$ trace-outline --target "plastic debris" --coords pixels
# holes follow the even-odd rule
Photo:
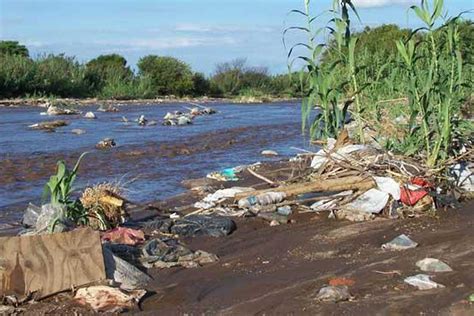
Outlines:
[[[30,203],[24,213],[22,222],[25,227],[34,229],[35,230],[29,234],[40,234],[48,231],[55,232],[63,232],[68,230],[72,227],[72,223],[69,223],[64,217],[64,211],[65,209],[63,205],[46,204],[38,207]]]
[[[218,261],[218,257],[212,254],[199,250],[194,252],[180,244],[179,240],[163,237],[161,238],[156,238],[149,241],[142,247],[142,258],[140,259],[143,265],[148,268],[154,267],[157,268],[168,268],[178,266],[182,266],[186,268],[194,268],[206,264]]]
[[[106,232],[102,237],[102,241],[108,241],[114,243],[129,245],[135,245],[143,243],[145,240],[145,236],[143,231],[129,228],[122,227],[118,227]]]
[[[239,208],[249,208],[256,205],[264,206],[267,205],[279,203],[285,199],[286,198],[286,194],[282,192],[266,192],[268,193],[261,194],[256,196],[252,195],[246,198],[240,199],[238,203]]]
[[[459,163],[451,167],[449,171],[451,175],[457,186],[468,192],[474,192],[474,174],[470,169],[467,163],[463,162],[465,163]]]
[[[95,114],[92,112],[87,112],[84,116],[84,118],[91,119],[95,119],[97,118]]]
[[[373,177],[376,182],[379,190],[386,193],[390,194],[393,198],[395,200],[400,200],[401,191],[400,190],[400,186],[396,181],[391,178],[387,177]]]
[[[355,200],[354,201],[343,206],[343,209],[347,211],[359,211],[374,214],[378,214],[384,209],[388,202],[389,198],[389,194],[381,191],[377,189],[370,189]]]
[[[347,286],[343,285],[341,286],[328,286],[321,288],[315,299],[319,301],[326,301],[337,302],[350,300],[352,296],[351,295]]]
[[[218,172],[213,172],[207,175],[207,178],[214,179],[220,181],[226,181],[224,182],[233,181],[238,181],[239,179],[236,174],[238,171],[234,168],[228,168]]]
[[[413,206],[415,205],[422,199],[429,194],[428,193],[425,189],[423,189],[411,190],[404,186],[402,187],[401,188],[401,197],[400,199],[404,205]]]
[[[152,279],[146,274],[137,268],[133,265],[117,256],[105,245],[103,249],[104,260],[107,278],[112,279],[116,282],[120,284],[120,288],[127,290],[132,290],[140,288],[144,288]]]
[[[474,293],[470,295],[467,300],[469,301],[467,302],[474,303]]]
[[[329,216],[329,218],[336,218],[340,220],[344,219],[347,220],[354,222],[360,222],[365,221],[372,220],[376,217],[375,216],[374,214],[363,211],[355,210],[350,210],[339,209],[332,211]]]
[[[431,280],[429,275],[423,274],[419,274],[417,275],[408,277],[404,279],[404,282],[418,288],[420,290],[427,290],[437,288],[444,288],[445,286],[441,284],[435,282]]]
[[[445,263],[437,259],[433,258],[426,258],[422,260],[421,260],[416,263],[416,266],[420,268],[422,271],[427,272],[449,272],[453,271],[452,268]]]
[[[328,148],[319,150],[315,155],[311,163],[311,167],[315,169],[319,169],[322,165],[328,161],[329,154],[332,158],[337,160],[346,159],[349,154],[359,151],[367,150],[370,147],[363,145],[348,145],[343,147],[332,153],[329,153],[334,145],[335,144],[328,144]]]
[[[291,206],[282,206],[277,208],[277,212],[279,215],[288,216],[292,214],[292,210]]]
[[[348,196],[353,194],[353,190],[348,190],[350,191],[344,191],[334,195],[330,196],[326,199],[321,200],[314,203],[310,206],[311,210],[316,211],[314,212],[326,211],[331,210],[337,207],[337,199],[343,197]]]
[[[226,199],[235,197],[236,194],[246,192],[254,191],[254,189],[252,188],[238,187],[234,187],[232,188],[231,188],[219,190],[207,196],[201,201],[195,203],[194,206],[195,207],[199,209],[209,209],[215,206],[220,201],[222,201]]]
[[[266,156],[277,156],[279,155],[278,152],[277,152],[273,150],[263,150],[261,153],[261,155]]]
[[[356,282],[352,279],[341,277],[337,277],[329,280],[329,285],[332,286],[353,286],[355,283]]]
[[[419,177],[413,177],[408,184],[401,186],[400,191],[400,199],[402,203],[409,206],[413,206],[415,205],[426,196],[428,195],[428,188],[432,188],[434,186],[424,179]]]
[[[90,287],[78,289],[74,298],[76,302],[82,305],[89,305],[94,311],[99,312],[117,313],[134,307],[147,292],[144,290],[137,290],[129,292],[125,292],[117,288],[106,286],[92,286]]]
[[[417,247],[418,245],[419,244],[410,239],[407,235],[403,234],[397,237],[391,241],[382,245],[382,249],[391,250],[404,250]]]
[[[272,227],[277,226],[281,225],[280,224],[280,222],[276,220],[272,220],[269,225]]]
[[[163,233],[174,234],[185,236],[203,236],[222,237],[231,234],[236,228],[235,222],[229,218],[220,216],[190,215],[180,219],[173,220],[169,219],[155,219],[144,223],[144,226],[149,229],[158,230]]]

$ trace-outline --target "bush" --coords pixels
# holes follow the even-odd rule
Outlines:
[[[175,95],[182,96],[191,94],[193,90],[193,75],[190,66],[183,62],[173,57],[162,57],[153,55],[149,55],[140,59],[137,65],[139,69],[140,76],[147,76],[152,82],[154,96],[163,95]]]
[[[33,90],[34,93],[40,93],[49,94],[62,97],[80,97],[87,96],[90,90],[90,88],[85,80],[85,68],[77,62],[73,57],[68,57],[63,54],[57,55],[50,55],[44,56],[37,60]]]
[[[127,65],[127,62],[125,58],[117,54],[112,54],[108,55],[102,55],[90,61],[86,65],[86,79],[91,87],[94,91],[99,91],[106,85],[109,80],[114,80],[118,79],[123,80],[129,80],[133,77],[133,73]]]
[[[25,57],[29,57],[29,53],[27,48],[23,45],[21,45],[16,41],[0,41],[0,55],[15,55]]]
[[[34,81],[35,77],[35,63],[29,58],[19,55],[3,55],[0,59],[0,96],[6,98],[18,96],[33,92]]]

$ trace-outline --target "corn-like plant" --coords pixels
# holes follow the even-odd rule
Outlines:
[[[359,98],[360,89],[357,76],[359,70],[356,64],[355,49],[357,38],[353,37],[350,30],[351,26],[349,12],[351,11],[358,16],[354,5],[351,0],[334,0],[332,9],[317,16],[312,16],[310,10],[311,0],[304,0],[304,10],[293,10],[289,13],[301,15],[307,20],[305,26],[293,26],[286,28],[283,35],[284,43],[287,32],[294,31],[304,32],[307,36],[307,42],[296,43],[288,49],[288,55],[290,74],[292,67],[296,61],[303,61],[303,66],[300,73],[305,86],[309,87],[308,92],[302,103],[302,126],[303,132],[309,129],[309,135],[311,139],[334,137],[338,134],[340,129],[344,126],[349,106],[354,101],[356,106],[353,113],[359,125],[360,135],[362,135],[362,125],[361,118],[362,110]],[[327,48],[338,55],[334,62],[329,65],[322,65],[318,62]],[[327,31],[335,39],[335,47],[329,47],[324,43],[318,42],[318,37]],[[324,15],[330,15],[331,19],[324,28],[317,28],[313,25]],[[348,76],[341,80],[340,75],[341,64]],[[303,55],[297,55],[296,51],[300,48],[306,51]],[[350,90],[351,97],[347,98],[348,90]],[[317,111],[313,112],[316,106]]]
[[[77,173],[82,159],[88,153],[82,153],[72,170],[68,169],[64,161],[61,160],[57,162],[57,173],[51,176],[44,189],[43,198],[50,197],[52,204],[67,204],[71,203],[70,197],[73,190],[73,184],[77,176]]]
[[[422,0],[420,6],[412,6],[411,9],[424,24],[422,28],[413,31],[411,38],[405,42],[401,41],[397,42],[397,47],[401,60],[401,66],[406,70],[408,87],[407,88],[410,117],[409,125],[410,130],[402,141],[403,146],[414,148],[418,144],[422,144],[427,166],[434,167],[448,158],[454,127],[453,122],[459,113],[461,103],[464,80],[462,55],[459,47],[460,37],[458,24],[459,16],[454,18],[443,18],[443,0],[433,0],[431,4],[426,0]],[[415,34],[421,34],[421,36],[414,38]]]

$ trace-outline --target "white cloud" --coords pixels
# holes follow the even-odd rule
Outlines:
[[[175,31],[181,32],[204,33],[223,33],[246,32],[252,32],[256,31],[263,32],[267,32],[280,31],[278,28],[269,26],[248,26],[226,25],[216,25],[194,24],[180,24],[176,26]]]
[[[414,4],[418,1],[414,0],[354,0],[353,2],[356,7],[366,8],[373,7],[379,7],[393,5],[409,5]]]
[[[112,48],[118,48],[125,51],[154,50],[184,48],[226,45],[233,45],[238,42],[232,37],[175,37],[171,36],[169,37],[136,39],[127,41],[94,41],[93,43],[99,46],[108,46]]]

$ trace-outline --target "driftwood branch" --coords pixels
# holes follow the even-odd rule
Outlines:
[[[354,176],[341,178],[324,180],[319,180],[310,182],[287,185],[271,189],[260,190],[249,192],[240,193],[235,196],[236,200],[254,195],[258,195],[270,192],[281,192],[285,193],[287,197],[299,195],[314,192],[333,192],[351,190],[367,190],[375,187],[376,183],[372,177]]]

